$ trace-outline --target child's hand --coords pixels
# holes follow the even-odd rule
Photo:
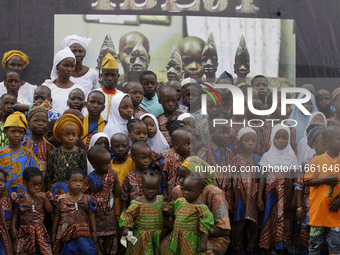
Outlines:
[[[257,199],[257,206],[259,210],[260,211],[264,211],[265,205],[264,207],[264,203],[262,199]]]
[[[205,253],[207,250],[207,243],[203,243],[203,241],[200,246],[200,251],[201,253]]]
[[[338,177],[334,174],[330,174],[332,175],[328,175],[324,177],[323,178],[323,183],[334,187],[335,186],[337,185],[339,180],[338,181]]]
[[[115,169],[111,169],[110,172],[113,176],[115,179],[116,180],[118,180],[118,174],[116,170]]]
[[[49,101],[45,100],[40,106],[45,108],[47,111],[51,109],[52,107],[51,103]]]
[[[128,234],[129,228],[125,228],[122,233],[122,236],[127,236]]]
[[[40,192],[37,192],[33,194],[34,197],[39,199],[44,200],[46,199],[46,196]]]
[[[92,239],[94,243],[97,243],[97,235],[95,231],[92,231],[91,236]]]
[[[161,208],[162,210],[167,212],[168,211],[170,210],[170,207],[168,203],[164,202],[163,201]]]
[[[304,213],[302,210],[297,210],[296,212],[296,216],[299,220],[303,221]]]
[[[15,227],[11,227],[10,236],[13,242],[14,241],[17,239],[17,229]]]
[[[340,198],[337,198],[333,200],[328,204],[330,204],[329,211],[333,213],[337,213],[340,207]]]

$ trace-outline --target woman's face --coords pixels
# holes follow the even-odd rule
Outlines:
[[[15,69],[19,71],[21,73],[23,70],[23,62],[21,58],[22,57],[16,56],[14,56],[8,60],[5,66],[5,67],[6,70],[11,69]]]
[[[70,57],[71,58],[66,58],[60,62],[57,66],[58,74],[62,77],[68,79],[71,77],[73,72],[74,72],[75,68],[75,64],[74,59]]]

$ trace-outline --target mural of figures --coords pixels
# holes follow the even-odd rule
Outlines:
[[[210,81],[215,82],[215,74],[217,70],[218,64],[218,58],[216,46],[214,37],[212,33],[210,33],[207,41],[204,46],[202,53],[201,62],[202,60],[203,71],[207,79],[208,80],[212,80]]]
[[[176,44],[173,48],[169,58],[168,62],[166,66],[167,72],[167,77],[169,81],[171,80],[175,80],[180,81],[182,78],[183,73],[182,68],[182,59],[178,49],[178,47]]]
[[[130,65],[128,81],[135,81],[139,82],[139,77],[141,73],[147,70],[149,62],[148,54],[144,47],[143,46],[141,39],[135,46],[132,51],[130,57],[130,61],[129,59]]]
[[[237,84],[244,83],[246,83],[246,76],[249,74],[250,70],[250,58],[248,50],[246,44],[243,34],[240,40],[240,43],[236,51],[235,57],[234,72],[237,76]]]

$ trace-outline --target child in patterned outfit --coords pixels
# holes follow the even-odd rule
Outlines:
[[[3,194],[6,188],[6,176],[7,176],[6,172],[2,169],[0,169],[0,218],[1,222],[0,227],[0,254],[7,255],[11,255],[12,253],[12,247],[10,238],[9,234],[10,224],[11,226],[12,210],[12,206],[10,198],[5,196]]]

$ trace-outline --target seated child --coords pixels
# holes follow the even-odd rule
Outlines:
[[[88,150],[94,146],[97,145],[104,147],[107,151],[110,151],[110,142],[109,138],[105,133],[101,132],[94,135],[93,136],[91,139],[90,144]],[[94,170],[91,164],[87,158],[87,174],[89,174]]]
[[[4,82],[4,86],[6,87],[7,91],[7,93],[10,93],[16,96],[17,100],[18,103],[23,104],[27,104],[31,103],[27,101],[24,96],[18,93],[21,83],[20,73],[18,70],[14,69],[9,69],[5,71]]]
[[[73,254],[75,250],[79,254],[96,255],[97,253],[95,244],[97,240],[95,214],[95,204],[90,195],[84,194],[81,191],[84,184],[84,172],[82,169],[70,167],[67,171],[65,175],[66,184],[68,188],[67,194],[62,194],[56,198],[56,214],[53,222],[51,238],[53,249],[53,254]]]
[[[192,174],[183,181],[183,194],[184,198],[180,198],[170,204],[164,203],[162,205],[162,209],[175,219],[174,224],[174,228],[171,234],[167,252],[167,254],[196,254],[205,253],[207,250],[208,235],[213,232],[214,218],[207,205],[203,204],[199,199],[199,197],[202,193],[205,186],[205,181],[199,174],[195,173],[196,174],[190,173]],[[190,226],[187,225],[190,221]]]
[[[334,116],[334,114],[332,110],[331,111],[332,101],[332,97],[330,92],[324,89],[320,89],[322,90],[317,91],[315,95],[315,99],[316,105],[318,110],[323,113],[326,117],[328,119]]]
[[[2,148],[8,145],[8,138],[5,134],[4,129],[4,124],[0,121],[0,143],[0,148]],[[4,112],[4,102],[1,96],[0,98],[0,119],[1,121],[2,116]]]
[[[148,136],[146,143],[150,146],[151,150],[159,154],[160,154],[164,151],[170,148],[168,143],[161,131],[160,133],[157,118],[153,115],[148,113],[141,115],[141,118],[147,126]]]
[[[94,170],[85,178],[82,193],[90,195],[94,199],[95,205],[95,216],[97,236],[97,240],[96,245],[98,254],[114,255],[117,251],[117,223],[114,202],[114,196],[120,197],[121,193],[121,188],[116,170],[111,169],[111,156],[108,150],[99,145],[94,145],[88,152],[88,158]]]
[[[84,91],[78,88],[75,88],[70,92],[68,96],[67,105],[69,108],[70,109],[74,109],[79,111],[82,112],[83,108],[85,105],[85,96]]]
[[[339,213],[340,203],[340,199],[338,195],[340,191],[339,177],[340,177],[339,171],[334,171],[339,165],[339,156],[340,148],[339,144],[340,136],[340,126],[330,126],[325,128],[322,134],[322,138],[327,150],[324,154],[314,157],[309,164],[309,169],[320,167],[322,166],[323,171],[310,171],[305,173],[305,185],[310,187],[310,207],[309,211],[310,221],[310,234],[309,247],[308,249],[310,254],[320,254],[322,245],[325,239],[326,232],[328,229],[327,239],[329,254],[339,254],[340,252],[339,240],[340,236],[340,217]]]
[[[79,168],[83,171],[84,177],[87,173],[87,167],[86,154],[85,150],[79,148],[75,145],[78,139],[78,138],[82,137],[83,131],[83,126],[78,118],[71,114],[65,114],[56,121],[53,131],[55,138],[62,143],[62,146],[57,148],[52,151],[47,167],[46,174],[46,178],[47,186],[48,190],[52,190],[53,194],[64,194],[68,192],[68,188],[65,182],[66,181],[65,177],[66,173],[69,168]]]
[[[122,214],[119,222],[119,226],[124,229],[122,235],[127,237],[128,231],[133,231],[133,235],[139,239],[135,245],[129,242],[126,254],[133,254],[137,253],[144,254],[160,254],[161,248],[160,247],[163,229],[163,212],[161,208],[164,198],[162,195],[157,195],[161,181],[160,175],[158,171],[144,171],[142,174],[142,185],[143,195],[140,196],[131,201],[130,205]]]
[[[144,92],[143,97],[142,103],[140,105],[141,108],[155,116],[162,114],[164,110],[162,106],[159,102],[156,92],[158,85],[157,79],[157,75],[153,72],[149,70],[143,72],[140,76],[140,83],[142,84]]]
[[[164,110],[164,112],[157,117],[157,120],[159,125],[159,129],[170,145],[171,141],[171,138],[169,134],[169,132],[166,127],[167,121],[168,123],[169,118],[175,120],[183,113],[181,112],[176,110],[178,102],[177,98],[177,94],[175,89],[171,87],[167,86],[164,86],[160,89],[159,94],[159,102],[162,106]]]
[[[28,125],[32,133],[30,139],[22,143],[22,145],[28,148],[33,151],[40,163],[44,171],[43,177],[45,177],[45,172],[49,161],[50,155],[52,151],[55,147],[50,143],[44,139],[43,134],[47,129],[48,121],[48,117],[46,109],[40,106],[33,108],[29,111],[27,115]]]
[[[128,81],[124,87],[124,93],[126,93],[130,95],[133,105],[133,117],[135,118],[139,118],[144,114],[148,113],[147,111],[139,107],[143,99],[143,96],[144,92],[143,87],[139,82],[133,81]]]
[[[121,199],[122,203],[121,210],[122,211],[129,207],[131,201],[139,196],[143,195],[141,178],[141,174],[145,171],[148,170],[151,163],[151,150],[149,146],[144,142],[140,141],[133,144],[131,148],[131,153],[132,159],[135,164],[135,169],[131,172],[126,175],[122,187]]]
[[[25,115],[19,112],[15,112],[9,116],[6,120],[4,127],[5,133],[7,135],[9,142],[8,146],[1,149],[0,152],[0,157],[1,167],[7,174],[7,181],[5,193],[5,196],[10,196],[11,193],[14,192],[20,193],[26,191],[26,188],[24,187],[22,178],[25,167],[36,167],[42,171],[44,171],[39,161],[36,156],[32,151],[25,147],[21,146],[21,143],[27,128],[27,123]]]
[[[0,252],[2,252],[2,254],[12,254],[12,243],[11,241],[9,232],[11,224],[12,212],[12,208],[11,199],[3,194],[6,189],[6,179],[7,175],[5,171],[2,169],[0,169],[0,210],[1,208],[0,215],[1,222],[0,227],[0,243],[1,247]]]
[[[16,96],[10,93],[6,93],[1,96],[1,98],[3,102],[3,112],[2,116],[1,121],[3,124],[6,122],[7,117],[13,113],[13,107],[16,103],[17,105],[17,100]]]
[[[187,130],[179,129],[174,131],[171,136],[173,147],[164,151],[161,155],[164,159],[163,178],[165,182],[166,186],[166,193],[163,193],[167,199],[168,198],[171,202],[173,188],[178,185],[177,174],[177,169],[183,162],[186,158],[190,156],[191,151],[192,147],[191,145],[193,136]]]
[[[258,182],[259,174],[255,171],[242,171],[232,179],[233,197],[233,205],[232,203],[233,211],[235,216],[231,240],[233,250],[237,253],[253,253],[257,252],[259,231],[259,223],[258,210],[256,201],[258,190]],[[256,133],[251,127],[244,127],[238,133],[238,139],[241,149],[241,153],[236,155],[234,158],[235,165],[237,169],[251,169],[256,166],[259,171],[259,162],[261,158],[253,152],[256,147],[257,138],[256,137]]]
[[[209,143],[198,152],[198,156],[212,166],[233,166],[235,165],[233,152],[226,145],[230,135],[230,127],[229,123],[225,124],[216,124],[214,128],[214,124],[213,120],[210,124],[211,140]],[[232,205],[231,198],[231,184],[230,177],[228,172],[220,171],[216,171],[217,177],[214,182],[215,186],[220,188],[225,194],[229,209]]]
[[[41,190],[43,186],[43,178],[40,170],[35,167],[28,167],[24,170],[23,177],[24,185],[27,191],[18,195],[15,191],[11,194],[11,198],[14,210],[11,225],[11,236],[13,240],[13,254],[52,254],[51,244],[49,235],[45,226],[44,227],[45,211],[48,213],[53,213],[53,207],[50,201],[53,197],[51,192],[46,193],[42,193]],[[16,226],[19,217],[18,230]]]
[[[119,93],[112,99],[110,115],[109,120],[107,124],[104,129],[104,133],[105,133],[110,137],[117,133],[122,133],[128,136],[127,124],[130,119],[132,118],[133,112],[133,105],[131,99],[129,95],[124,93]]]
[[[95,90],[90,92],[87,97],[87,101],[85,104],[87,109],[88,115],[85,116],[83,124],[84,128],[84,132],[83,141],[87,151],[89,146],[91,138],[94,134],[101,132],[103,132],[105,126],[107,122],[105,121],[101,115],[102,111],[104,110],[105,104],[105,98],[104,94],[100,91]]]

